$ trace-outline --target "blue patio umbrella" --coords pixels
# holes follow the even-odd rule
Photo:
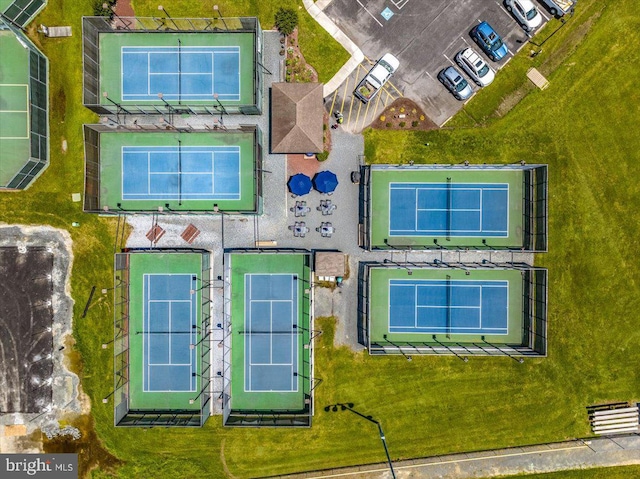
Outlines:
[[[297,196],[305,195],[309,193],[312,187],[312,183],[310,178],[308,176],[301,173],[299,173],[289,178],[288,185],[290,192]]]
[[[333,172],[327,170],[318,173],[314,176],[313,183],[316,190],[322,193],[329,193],[333,192],[336,188],[339,182],[336,176]]]

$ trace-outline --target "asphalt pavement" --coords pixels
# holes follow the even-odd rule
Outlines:
[[[433,0],[428,2],[416,0],[334,0],[324,4],[323,13],[362,50],[366,58],[375,61],[389,51],[400,59],[400,67],[392,79],[393,89],[387,89],[395,96],[395,91],[417,102],[436,124],[441,125],[462,108],[463,103],[455,99],[437,80],[437,73],[447,66],[455,64],[454,59],[457,52],[469,46],[479,51],[469,34],[474,25],[482,21],[488,21],[501,36],[509,48],[510,54],[500,62],[489,62],[494,69],[498,70],[506,65],[513,54],[525,45],[529,37],[499,0]],[[361,72],[356,69],[346,81],[354,87]],[[549,16],[545,9],[539,8],[545,22]],[[348,99],[349,89],[345,87],[343,97]]]

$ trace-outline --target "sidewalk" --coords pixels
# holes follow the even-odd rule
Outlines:
[[[640,433],[630,435],[571,441],[471,453],[463,453],[397,462],[392,463],[397,479],[437,478],[448,479],[484,478],[527,473],[542,473],[567,470],[640,464]],[[392,476],[388,465],[384,463],[372,465],[279,476],[280,479],[310,479],[331,478],[352,479],[390,479]]]
[[[323,85],[323,96],[325,98],[333,93],[347,78],[358,66],[364,59],[364,55],[357,45],[349,39],[321,9],[320,5],[323,9],[330,2],[326,0],[316,3],[312,0],[303,0],[304,5],[308,13],[337,41],[347,50],[351,57],[334,76],[330,81]]]

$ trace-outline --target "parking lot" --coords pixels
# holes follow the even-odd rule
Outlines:
[[[323,10],[361,49],[368,58],[374,61],[389,51],[399,59],[400,66],[387,89],[387,95],[394,97],[400,93],[418,103],[436,124],[442,125],[462,107],[463,103],[455,99],[437,79],[438,71],[450,65],[455,65],[454,56],[461,50],[470,46],[482,55],[495,70],[504,67],[512,56],[528,41],[528,35],[505,8],[502,0],[432,0],[428,2],[416,0],[334,0]],[[498,63],[490,61],[480,50],[469,35],[470,30],[481,21],[488,21],[500,35],[509,49],[507,57]],[[357,98],[352,104],[352,92],[359,78],[366,74],[367,65],[362,65],[347,81],[351,86],[344,84],[330,102],[347,105],[341,111],[367,108],[367,104],[359,107]],[[369,123],[381,109],[379,101],[375,99],[376,104],[368,108],[366,116],[359,116],[357,122],[348,129],[356,130]],[[550,14],[536,2],[545,24]],[[382,92],[382,106],[392,100]]]

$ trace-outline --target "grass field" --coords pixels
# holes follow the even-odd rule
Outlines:
[[[301,0],[221,0],[214,2],[207,2],[187,0],[173,0],[167,8],[171,15],[183,17],[205,17],[218,16],[212,9],[214,3],[218,4],[220,13],[223,17],[244,16],[258,16],[263,30],[274,29],[274,19],[276,11],[281,7],[297,10],[299,19],[299,41],[301,50],[307,62],[316,69],[320,82],[328,82],[349,58],[349,54],[318,24],[306,13]],[[154,0],[131,0],[137,16],[158,16],[158,2]]]
[[[240,478],[385,460],[376,429],[352,414],[324,412],[323,405],[351,401],[356,409],[382,422],[393,459],[558,440],[589,434],[585,405],[606,401],[640,399],[639,350],[640,334],[635,313],[640,307],[640,272],[634,255],[640,231],[638,188],[640,139],[632,126],[637,122],[640,38],[635,0],[608,2],[581,0],[576,17],[548,42],[535,61],[547,66],[551,86],[543,92],[530,90],[523,75],[530,60],[520,56],[451,123],[462,128],[422,134],[368,132],[365,140],[369,160],[457,161],[462,157],[479,162],[529,161],[550,164],[550,253],[539,256],[539,263],[550,270],[549,358],[518,363],[506,359],[480,358],[464,363],[454,358],[416,357],[409,363],[401,357],[375,358],[333,346],[333,319],[318,321],[316,327],[323,330],[315,349],[316,375],[325,381],[315,390],[316,414],[312,430],[224,429],[219,418],[211,418],[203,429],[114,429],[112,405],[101,403],[112,387],[112,350],[102,350],[100,344],[112,336],[112,306],[106,297],[98,297],[84,320],[79,318],[92,285],[111,286],[115,222],[81,212],[81,203],[72,203],[70,193],[82,191],[82,123],[96,122],[95,116],[81,106],[81,36],[45,40],[42,48],[51,60],[51,165],[27,192],[1,194],[0,221],[48,225],[70,229],[74,243],[74,262],[71,286],[74,299],[74,331],[81,357],[82,386],[92,400],[92,413],[101,442],[124,463],[117,477],[185,478],[234,476]],[[52,0],[34,24],[70,25],[80,33],[80,15],[92,13],[90,0]],[[224,16],[256,8],[266,28],[275,7],[268,2],[219,3]],[[580,479],[632,477],[640,472],[640,467],[608,470],[601,476],[576,475],[584,471],[555,476]],[[205,9],[203,2],[174,1],[170,13]],[[157,4],[137,2],[141,14],[151,14]],[[95,470],[92,478],[112,477],[107,472]],[[337,55],[323,58],[335,69]],[[62,153],[61,140],[68,141],[68,152]]]

